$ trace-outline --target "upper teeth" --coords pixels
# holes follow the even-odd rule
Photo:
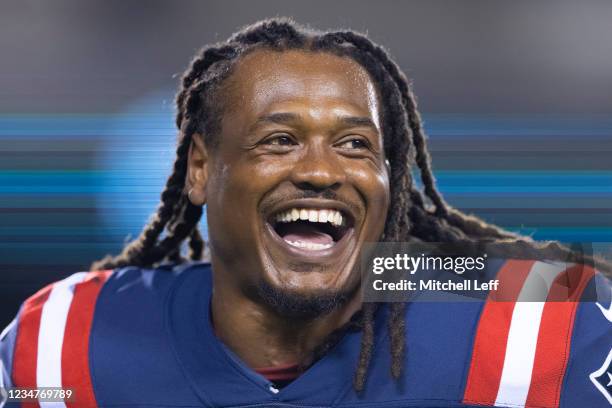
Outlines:
[[[275,218],[277,222],[291,222],[299,220],[304,220],[312,222],[330,223],[335,226],[342,226],[345,222],[345,218],[338,210],[324,209],[304,209],[292,208],[277,214]]]

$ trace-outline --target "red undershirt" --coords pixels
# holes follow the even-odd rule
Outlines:
[[[257,368],[253,370],[261,375],[271,382],[280,387],[284,387],[292,381],[296,379],[302,372],[298,364],[288,364],[288,365],[269,367]]]

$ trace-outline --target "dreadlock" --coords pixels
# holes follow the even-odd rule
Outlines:
[[[145,267],[164,261],[182,262],[181,244],[188,239],[190,260],[202,259],[205,244],[198,229],[203,207],[192,205],[184,192],[189,148],[196,133],[205,135],[204,142],[211,147],[217,145],[224,99],[217,97],[220,86],[231,73],[236,61],[247,53],[262,48],[278,51],[297,49],[330,53],[354,59],[368,72],[376,86],[383,105],[381,116],[385,155],[390,165],[390,206],[381,240],[389,242],[451,242],[473,247],[483,242],[494,244],[493,249],[499,253],[519,258],[558,259],[584,262],[594,261],[555,242],[535,243],[529,238],[509,232],[452,208],[445,201],[436,187],[421,117],[408,80],[386,51],[365,36],[353,31],[316,32],[300,26],[289,19],[265,20],[244,28],[224,42],[203,48],[192,61],[182,78],[181,88],[176,98],[176,125],[179,131],[174,167],[161,194],[161,201],[156,211],[137,239],[131,242],[116,256],[108,256],[92,265],[94,270],[115,268],[130,265]],[[375,314],[380,305],[376,303],[364,303],[360,312],[344,327],[330,335],[330,339],[315,350],[315,355],[327,352],[347,329],[362,330],[361,348],[353,383],[357,391],[363,390],[374,345]],[[400,377],[405,346],[405,303],[391,303],[387,317],[391,358],[391,374],[396,379]],[[413,174],[418,170],[423,187],[422,191],[415,186]]]

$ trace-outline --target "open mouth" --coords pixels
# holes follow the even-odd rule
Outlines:
[[[304,251],[312,252],[329,250],[334,247],[346,237],[352,228],[352,218],[342,211],[331,209],[301,208],[290,208],[277,213],[268,221],[276,235],[289,246]]]

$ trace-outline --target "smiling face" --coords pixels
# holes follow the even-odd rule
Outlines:
[[[377,92],[367,72],[353,60],[330,54],[295,50],[283,52],[256,50],[241,58],[217,93],[223,100],[223,111],[218,144],[213,148],[195,142],[190,159],[191,185],[202,189],[206,198],[208,223],[215,284],[234,288],[248,294],[255,288],[266,287],[287,297],[316,298],[354,293],[359,283],[359,257],[364,243],[378,240],[382,234],[389,203],[389,183],[383,148]]]

